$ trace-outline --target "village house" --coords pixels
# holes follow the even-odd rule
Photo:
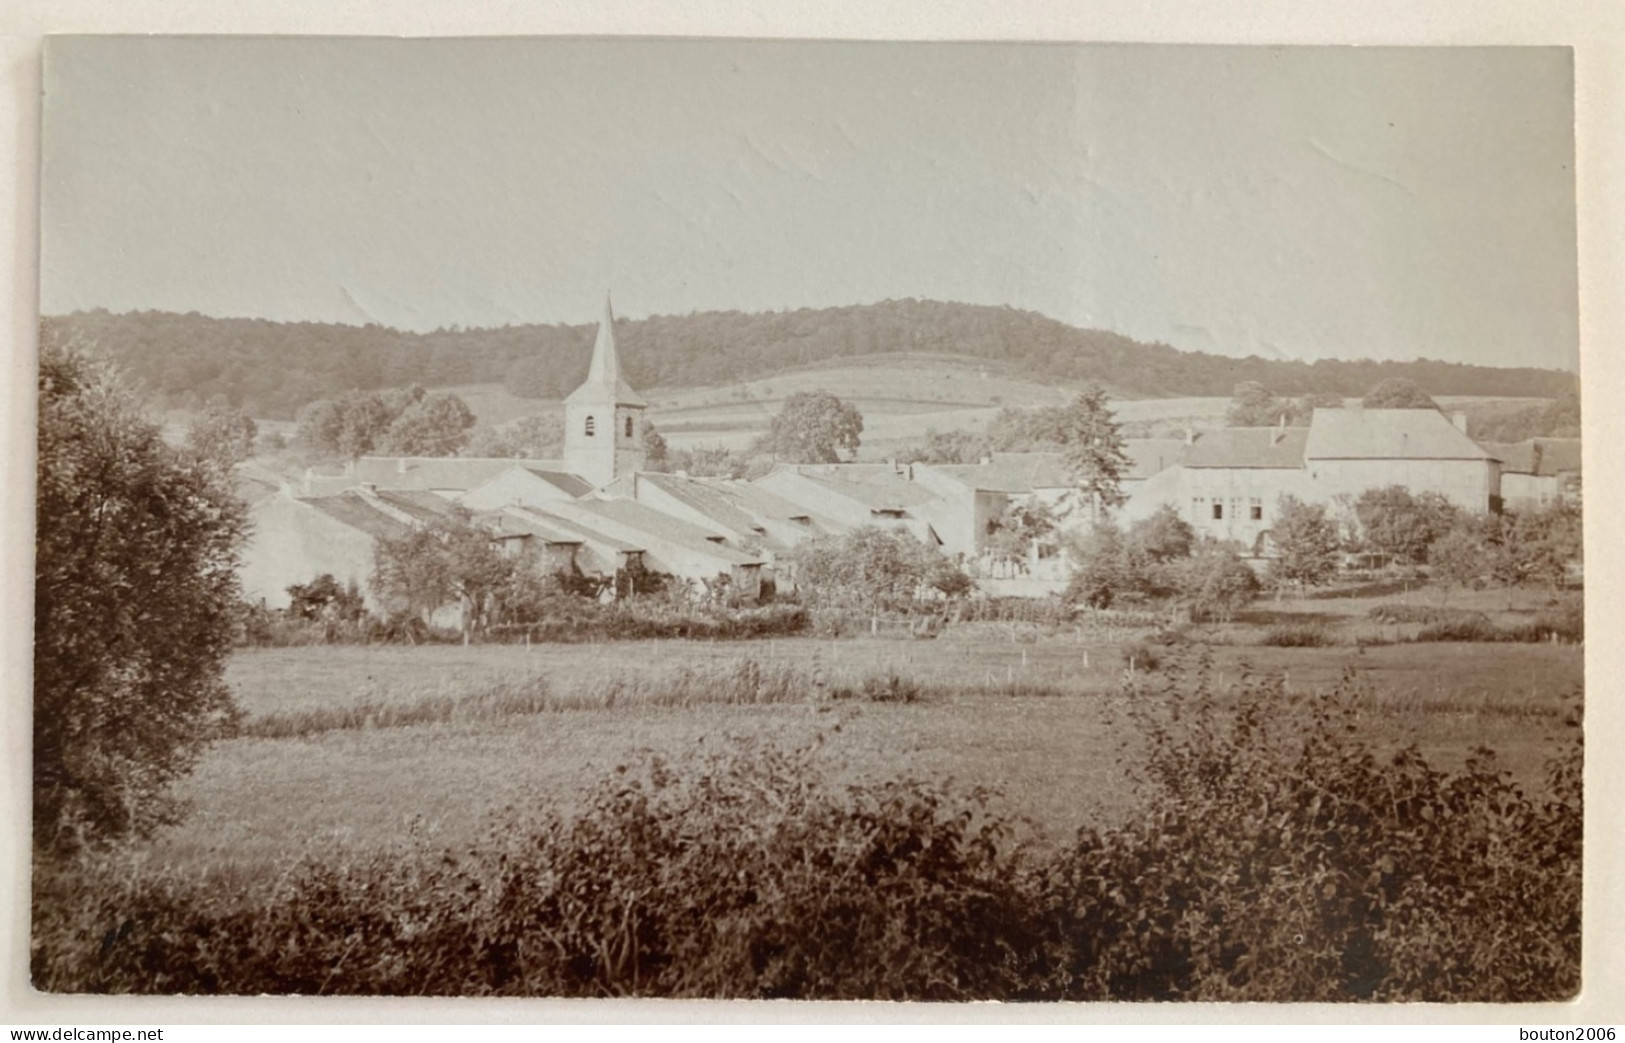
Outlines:
[[[1464,510],[1482,513],[1501,509],[1500,462],[1466,434],[1465,415],[1458,413],[1450,418],[1433,409],[1347,409],[1315,409],[1302,455],[1316,502],[1330,502],[1340,496],[1357,497],[1367,489],[1398,484],[1414,493],[1437,492]]]
[[[878,464],[782,464],[753,482],[760,488],[847,527],[875,526],[905,530],[933,547],[943,544],[923,509],[941,498],[936,493],[912,480],[908,467],[889,462]]]
[[[1566,503],[1577,504],[1581,501],[1581,440],[1576,438],[1534,438],[1511,444],[1486,444],[1485,449],[1500,463],[1501,495],[1504,506],[1514,509],[1537,509]]]
[[[374,551],[378,538],[398,538],[418,526],[449,515],[453,505],[433,493],[409,490],[381,490],[369,483],[327,496],[295,497],[290,489],[262,499],[250,507],[251,536],[246,543],[239,575],[246,598],[272,609],[287,608],[291,601],[287,588],[329,573],[343,586],[353,582],[360,588],[370,610],[380,608],[369,588],[375,562]]]

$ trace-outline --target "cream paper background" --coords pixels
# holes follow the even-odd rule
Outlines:
[[[357,0],[6,0],[0,4],[0,143],[0,287],[0,489],[0,805],[0,1026],[292,1023],[585,1022],[672,1023],[763,1021],[905,1022],[1296,1023],[1582,1025],[1625,1021],[1625,779],[1620,763],[1625,727],[1621,703],[1622,555],[1611,545],[1625,511],[1621,483],[1622,312],[1625,162],[1625,5],[1613,0],[1488,0],[1340,0],[1235,0],[938,2],[906,0],[882,6],[849,0],[770,5],[727,0],[683,6],[651,0],[562,0],[548,4],[493,0],[424,0],[397,6]],[[29,714],[35,329],[37,320],[39,94],[41,38],[56,33],[275,34],[450,36],[483,35],[601,35],[1116,41],[1174,43],[1429,45],[1566,45],[1575,48],[1582,384],[1584,396],[1588,583],[1586,917],[1583,994],[1571,1004],[1526,1007],[1136,1006],[854,1005],[234,998],[228,999],[61,997],[33,994],[27,981]]]

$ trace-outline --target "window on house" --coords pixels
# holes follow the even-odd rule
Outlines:
[[[1215,501],[1212,505],[1212,513],[1211,515],[1214,520],[1222,520],[1224,516],[1222,502]]]
[[[625,437],[629,438],[633,437],[634,429],[634,421],[629,415],[625,420]]]
[[[1249,508],[1249,518],[1253,521],[1261,521],[1263,518],[1263,510],[1261,500],[1257,498],[1252,498]]]
[[[594,436],[595,432],[595,418],[590,415],[585,418],[584,429],[585,436],[590,437]]]

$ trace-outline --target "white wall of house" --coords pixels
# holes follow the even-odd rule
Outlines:
[[[262,500],[249,511],[253,531],[246,545],[239,574],[245,596],[251,601],[262,601],[270,609],[287,608],[291,602],[286,587],[307,583],[323,573],[331,574],[342,585],[354,580],[363,590],[369,608],[378,608],[367,587],[374,568],[374,538],[289,496],[280,494]]]
[[[1310,459],[1306,463],[1316,502],[1328,502],[1340,495],[1358,496],[1366,490],[1399,484],[1416,494],[1430,491],[1442,494],[1460,507],[1473,512],[1487,512],[1492,499],[1501,495],[1499,467],[1497,461],[1481,459]]]
[[[1250,550],[1257,547],[1260,535],[1274,524],[1279,499],[1283,495],[1292,495],[1302,500],[1320,502],[1323,496],[1312,485],[1305,470],[1291,468],[1180,468],[1179,499],[1172,506],[1199,534],[1222,540],[1238,542]]]

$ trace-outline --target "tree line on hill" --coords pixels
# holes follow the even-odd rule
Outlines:
[[[1283,395],[1358,395],[1385,378],[1406,377],[1431,394],[1556,397],[1575,386],[1573,373],[1533,368],[1501,369],[1423,359],[1409,362],[1322,359],[1313,363],[1219,356],[1137,341],[1113,332],[1075,328],[1039,314],[1011,308],[906,299],[863,305],[762,313],[715,311],[617,322],[616,337],[628,378],[638,388],[719,386],[816,363],[894,353],[923,353],[984,359],[1032,377],[1068,383],[1100,382],[1121,396],[1227,396],[1239,382],[1255,381]],[[292,419],[303,405],[344,392],[419,385],[429,388],[499,382],[520,398],[557,399],[571,391],[586,376],[594,325],[529,324],[489,329],[442,329],[421,334],[382,326],[215,317],[154,311],[117,314],[97,310],[41,319],[42,344],[93,344],[168,406],[195,407],[217,396],[258,418]]]

